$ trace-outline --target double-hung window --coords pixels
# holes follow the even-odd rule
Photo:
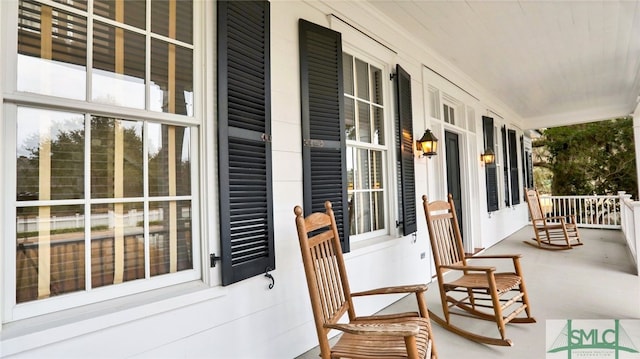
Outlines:
[[[4,5],[3,11],[15,12],[14,35],[9,37],[14,46],[6,71],[16,75],[3,89],[3,154],[9,178],[7,217],[3,230],[5,255],[4,282],[5,322],[175,284],[200,278],[200,248],[198,216],[198,141],[201,122],[194,114],[194,101],[199,101],[194,89],[195,72],[193,30],[194,7],[197,2],[172,0],[164,1],[139,0],[50,1],[23,0]]]
[[[343,53],[343,69],[345,116],[347,179],[350,227],[350,234],[362,238],[388,233],[386,196],[387,192],[386,173],[387,154],[388,150],[385,138],[385,104],[383,98],[382,70],[350,54]]]

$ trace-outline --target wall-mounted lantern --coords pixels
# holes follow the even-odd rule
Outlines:
[[[485,151],[485,153],[481,154],[481,161],[485,163],[486,164],[491,164],[495,163],[495,154],[491,148],[487,148]]]
[[[420,157],[430,157],[437,154],[437,146],[438,140],[428,128],[420,139],[416,141],[416,146],[417,150],[422,152],[422,155]]]

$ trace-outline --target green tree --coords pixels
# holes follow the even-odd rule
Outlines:
[[[637,199],[637,179],[632,118],[626,117],[611,120],[545,129],[541,131],[542,137],[534,141],[534,147],[545,149],[541,162],[535,165],[548,168],[552,172],[551,189],[551,194],[559,195],[615,194],[619,191],[625,191]]]

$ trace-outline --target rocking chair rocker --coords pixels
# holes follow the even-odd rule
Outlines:
[[[348,281],[336,223],[331,204],[328,200],[325,204],[326,213],[319,212],[310,214],[305,219],[301,206],[295,206],[296,223],[304,267],[322,359],[339,358],[392,358],[433,359],[437,358],[428,311],[423,293],[427,290],[426,284],[379,288],[356,293],[351,293]],[[401,313],[358,317],[355,312],[352,297],[371,295],[393,294],[396,293],[415,293],[419,312]],[[344,332],[336,343],[331,347],[328,338],[329,332],[334,329]],[[337,322],[348,313],[348,323]]]
[[[426,196],[422,196],[439,288],[444,319],[430,311],[430,318],[447,330],[477,342],[493,345],[508,346],[513,345],[512,341],[506,338],[506,323],[535,323],[535,319],[531,316],[527,293],[519,262],[520,255],[492,255],[467,257],[464,251],[452,196],[448,195],[448,201],[436,201],[429,203]],[[495,322],[501,338],[485,336],[468,331],[453,324],[451,314],[466,316]],[[468,261],[487,260],[510,259],[513,263],[514,272],[499,273],[494,266],[469,265]],[[526,317],[518,315],[525,311]],[[451,311],[455,307],[462,310]],[[458,275],[454,278],[448,277]]]

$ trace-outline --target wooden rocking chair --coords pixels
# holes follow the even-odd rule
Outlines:
[[[302,256],[322,359],[337,358],[392,358],[433,359],[437,358],[424,293],[427,289],[427,284],[380,288],[351,294],[336,224],[331,204],[328,200],[325,204],[326,213],[319,212],[311,214],[305,218],[301,207],[295,206],[296,223]],[[394,293],[415,293],[419,312],[380,315],[357,317],[351,297]],[[328,335],[332,328],[343,332],[337,342],[331,348]],[[348,316],[348,323],[338,323],[346,312]]]
[[[505,323],[535,323],[535,319],[531,316],[527,293],[519,262],[520,255],[494,255],[466,257],[464,251],[452,196],[448,195],[448,201],[436,201],[428,203],[427,196],[422,196],[440,293],[444,319],[430,311],[430,317],[444,328],[469,339],[479,342],[494,345],[509,346],[513,345],[511,340],[506,338]],[[468,331],[452,324],[451,314],[456,314],[496,322],[500,338],[485,336]],[[494,266],[469,265],[467,261],[508,259],[512,261],[514,272],[499,273]],[[527,317],[517,316],[524,311]],[[450,311],[455,307],[462,310]]]
[[[526,243],[542,249],[555,250],[563,250],[570,249],[574,246],[582,245],[576,222],[576,215],[558,216],[546,216],[543,210],[537,189],[525,189],[526,198],[533,228],[535,236],[534,241],[523,241]]]

